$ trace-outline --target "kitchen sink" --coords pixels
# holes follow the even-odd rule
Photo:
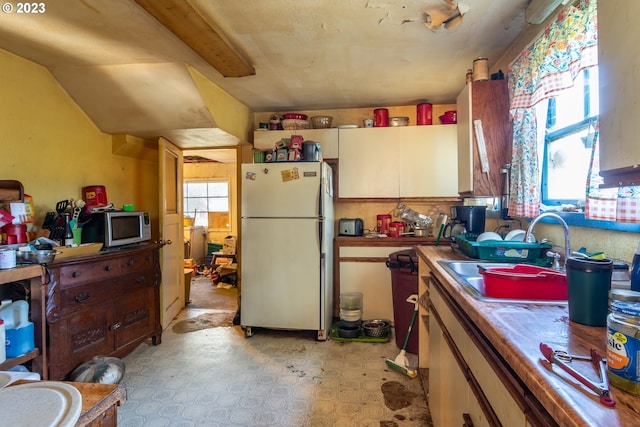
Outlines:
[[[468,294],[477,299],[488,302],[532,304],[567,305],[566,295],[558,297],[557,289],[562,289],[566,293],[566,278],[565,274],[546,269],[540,269],[544,274],[533,275],[529,274],[507,273],[516,266],[510,263],[489,262],[475,260],[467,261],[440,260],[438,262]],[[500,289],[508,288],[511,283],[520,289],[533,289],[537,291],[534,298],[526,296],[529,292],[522,292],[523,297],[519,297],[517,292],[495,292],[493,286],[491,291],[496,293],[488,295],[485,291],[484,275],[479,271],[483,269],[491,269],[495,271],[508,271],[497,280],[504,280],[499,283]],[[532,266],[522,266],[521,268],[527,268],[532,269],[537,268]],[[553,292],[545,292],[549,288]],[[495,295],[508,295],[504,297]]]

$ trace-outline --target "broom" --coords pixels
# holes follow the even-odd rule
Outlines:
[[[406,356],[406,349],[415,320],[418,312],[418,298],[416,294],[412,294],[406,301],[414,304],[414,309],[405,339],[401,350],[394,360],[386,359],[386,363],[390,368],[399,372],[411,378],[415,378],[417,375],[417,371],[413,370],[408,367],[408,359]]]

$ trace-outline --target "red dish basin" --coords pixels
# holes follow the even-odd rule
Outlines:
[[[479,266],[479,270],[483,277],[484,295],[493,298],[543,300],[567,300],[567,281],[564,273],[547,268],[523,264],[516,264],[508,267],[485,267]]]

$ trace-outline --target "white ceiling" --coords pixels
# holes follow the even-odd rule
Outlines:
[[[459,4],[463,21],[452,28],[427,28],[425,11],[435,20],[448,18],[455,9],[447,9],[454,0],[263,0],[241,1],[219,0],[186,0],[208,21],[216,25],[236,49],[251,63],[257,73],[253,76],[225,78],[132,0],[58,0],[45,2],[47,12],[37,15],[6,13],[0,14],[0,47],[45,66],[103,132],[124,133],[142,137],[169,136],[179,147],[197,148],[236,144],[239,140],[219,130],[189,72],[191,66],[256,112],[375,107],[414,104],[419,102],[452,103],[464,84],[466,71],[477,57],[488,57],[490,63],[498,61],[512,41],[527,27],[523,10],[530,0],[465,0]]]

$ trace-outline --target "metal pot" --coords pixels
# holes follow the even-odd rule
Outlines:
[[[55,255],[62,253],[54,250],[32,250],[28,251],[16,251],[16,262],[20,264],[44,264],[49,263],[54,261]]]
[[[424,227],[414,227],[413,231],[415,237],[427,237],[428,235],[428,228]]]

